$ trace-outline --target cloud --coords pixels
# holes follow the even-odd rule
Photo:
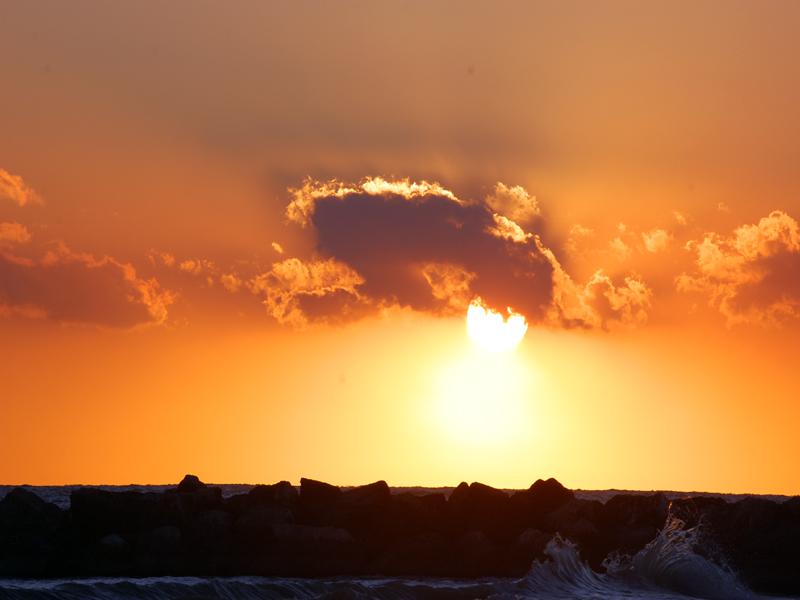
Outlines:
[[[206,273],[216,274],[218,271],[213,261],[201,259],[194,260],[190,259],[181,262],[179,265],[179,269],[194,275],[199,275],[205,272]]]
[[[619,236],[609,243],[610,251],[612,255],[621,260],[624,260],[632,255],[633,251]],[[620,226],[622,227],[621,231],[624,231],[624,226]]]
[[[579,253],[579,243],[581,243],[588,238],[594,236],[594,231],[590,228],[588,228],[576,223],[570,228],[569,236],[565,244],[565,249],[568,254],[575,255]]]
[[[656,228],[649,233],[642,233],[642,236],[646,250],[651,253],[655,253],[666,250],[672,237],[666,230]]]
[[[345,185],[337,182],[321,183],[306,181],[301,190],[291,190],[294,197],[287,211],[288,219],[312,229],[316,237],[316,251],[322,257],[345,265],[362,279],[354,288],[361,299],[373,306],[400,306],[435,314],[451,314],[455,306],[465,306],[473,297],[480,296],[489,307],[506,315],[509,307],[535,322],[543,320],[552,298],[552,265],[536,244],[536,235],[525,231],[516,223],[497,213],[485,202],[463,202],[437,184],[386,181],[382,179],[368,179],[357,185]],[[454,297],[446,293],[448,289],[458,290]]]
[[[234,274],[222,274],[220,277],[220,281],[225,288],[232,292],[235,292],[239,290],[243,284],[243,281]]]
[[[349,195],[356,194],[365,194],[373,196],[390,195],[401,196],[409,200],[420,199],[433,195],[445,197],[460,203],[453,194],[436,183],[432,184],[424,181],[420,183],[412,183],[407,179],[399,181],[388,181],[378,177],[366,179],[357,185],[345,185],[334,179],[326,183],[317,181],[307,178],[301,188],[290,188],[289,191],[293,198],[286,211],[287,219],[298,223],[305,227],[310,224],[318,200],[337,198],[342,199]]]
[[[266,295],[264,302],[267,312],[283,324],[289,324],[302,329],[315,322],[341,323],[359,318],[375,312],[369,299],[362,298],[356,288],[365,282],[358,274],[345,264],[332,259],[321,261],[304,262],[296,258],[292,258],[273,264],[271,270],[250,280],[247,284],[252,293]]]
[[[0,223],[0,243],[6,242],[23,243],[30,241],[31,236],[25,227],[18,223],[5,223]]]
[[[15,176],[0,168],[0,197],[4,197],[9,199],[21,206],[29,203],[38,204],[43,204],[41,197],[32,189],[26,185],[20,176]]]
[[[147,256],[149,261],[150,261],[151,265],[155,266],[159,264],[162,264],[168,267],[173,266],[175,262],[175,258],[172,254],[151,249]]]
[[[530,196],[526,190],[521,186],[517,186],[509,188],[502,183],[497,183],[492,194],[486,198],[486,204],[496,213],[516,223],[527,224],[540,217],[541,213],[537,204],[535,197]]]
[[[166,291],[160,291],[157,281],[140,279],[131,265],[121,263],[107,256],[97,261],[92,255],[73,253],[62,243],[37,259],[23,258],[6,251],[0,253],[0,314],[44,318],[63,323],[84,324],[116,328],[127,328],[150,323],[161,323],[167,318],[167,306],[174,300],[174,295]]]
[[[775,211],[754,225],[745,225],[736,229],[729,238],[713,233],[707,234],[701,242],[691,241],[686,247],[697,255],[695,272],[682,274],[675,279],[678,291],[703,293],[709,296],[709,304],[726,316],[728,326],[738,323],[753,323],[769,326],[779,325],[787,319],[800,316],[800,236],[797,222],[784,212]]]
[[[641,281],[639,277],[634,275],[624,278],[624,285],[614,285],[612,279],[601,270],[596,271],[587,284],[583,286],[576,284],[563,269],[553,254],[549,249],[542,248],[543,252],[548,255],[554,267],[553,279],[554,285],[553,300],[546,317],[546,324],[559,327],[609,330],[621,328],[631,329],[646,323],[647,313],[653,293],[651,289]]]
[[[554,255],[540,240],[541,216],[533,198],[525,190],[498,184],[484,201],[463,202],[437,184],[386,181],[382,179],[368,179],[354,186],[335,181],[322,183],[306,180],[302,188],[289,190],[293,198],[287,210],[288,222],[297,222],[315,236],[316,260],[305,263],[296,258],[274,264],[270,272],[249,282],[250,290],[266,295],[265,306],[281,322],[304,326],[312,322],[346,322],[395,305],[442,316],[464,314],[472,300],[479,296],[488,308],[507,316],[510,310],[524,315],[528,322],[558,327],[613,328],[635,326],[646,322],[651,292],[637,276],[629,277],[617,285],[600,270],[582,287],[571,280]],[[525,218],[531,224],[524,229],[513,217]],[[591,234],[591,229],[575,229],[576,237]]]

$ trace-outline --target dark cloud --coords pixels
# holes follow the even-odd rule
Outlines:
[[[539,248],[533,235],[527,235],[506,219],[499,220],[485,203],[465,203],[435,190],[411,196],[388,186],[381,194],[353,190],[340,195],[329,195],[316,198],[310,219],[317,236],[317,249],[321,254],[346,264],[364,279],[357,292],[379,304],[397,304],[420,311],[435,313],[447,312],[452,306],[442,293],[436,293],[429,276],[432,266],[446,266],[463,272],[469,279],[468,287],[474,296],[480,296],[489,307],[503,313],[510,307],[534,322],[543,320],[552,300],[553,266]]]
[[[128,328],[144,324],[162,322],[166,317],[166,307],[172,300],[171,293],[160,291],[157,282],[140,279],[131,265],[119,263],[109,256],[97,261],[90,255],[73,253],[62,244],[54,251],[50,251],[37,260],[13,254],[8,247],[0,251],[0,314],[19,314],[31,317],[45,318],[64,323],[86,324],[114,328]]]

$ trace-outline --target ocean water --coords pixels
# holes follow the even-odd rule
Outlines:
[[[669,519],[660,533],[648,546],[633,556],[610,556],[605,560],[606,573],[599,574],[591,570],[581,559],[575,547],[557,536],[547,545],[546,554],[551,560],[533,563],[528,573],[521,579],[486,578],[466,580],[396,577],[302,579],[267,577],[200,578],[192,577],[124,578],[82,578],[39,580],[0,579],[0,600],[163,600],[225,598],[231,600],[597,600],[683,600],[689,598],[704,598],[714,600],[755,600],[779,597],[758,595],[747,589],[734,572],[692,552],[699,530],[687,527],[678,519]],[[154,491],[163,486],[145,486]]]

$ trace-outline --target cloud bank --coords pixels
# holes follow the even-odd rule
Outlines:
[[[735,229],[732,236],[727,237],[712,233],[707,234],[702,241],[692,241],[686,247],[696,255],[695,272],[681,274],[675,279],[678,290],[700,292],[709,296],[709,304],[719,310],[727,319],[728,326],[739,323],[752,323],[767,326],[780,325],[788,319],[800,316],[800,239],[797,222],[784,212],[774,211],[754,225],[745,225]]]
[[[0,222],[0,316],[18,315],[30,318],[47,319],[66,324],[79,324],[113,328],[129,328],[141,325],[163,323],[167,316],[167,306],[173,302],[175,295],[162,289],[154,279],[146,280],[139,277],[131,264],[120,262],[109,256],[97,259],[91,254],[72,252],[62,240],[43,241],[32,234],[28,227],[17,222]],[[10,199],[21,207],[31,203],[42,204],[41,198],[18,177],[0,169],[0,195]]]
[[[290,190],[292,199],[286,211],[287,222],[300,225],[314,236],[316,259],[304,262],[295,258],[272,264],[272,269],[247,283],[252,292],[265,295],[264,306],[280,322],[301,327],[318,322],[343,323],[396,306],[439,316],[464,315],[470,302],[478,296],[488,308],[507,316],[511,311],[523,314],[528,322],[561,327],[607,328],[637,326],[645,321],[651,291],[634,276],[615,286],[611,278],[599,271],[584,287],[572,282],[552,251],[542,243],[543,218],[535,200],[522,188],[498,183],[483,201],[464,201],[437,184],[367,178],[359,184],[306,181],[302,187]]]

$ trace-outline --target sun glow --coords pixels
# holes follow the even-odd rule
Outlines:
[[[517,345],[526,333],[528,326],[523,315],[513,312],[509,307],[509,317],[505,322],[501,314],[485,307],[481,299],[476,297],[469,306],[467,314],[467,328],[470,335],[475,342],[484,349],[494,352],[500,352],[509,350]]]
[[[436,411],[440,428],[453,440],[470,445],[487,446],[505,446],[518,440],[529,424],[528,409],[525,400],[525,393],[529,386],[527,373],[520,363],[512,357],[487,354],[473,350],[442,372],[439,382],[439,391]]]

